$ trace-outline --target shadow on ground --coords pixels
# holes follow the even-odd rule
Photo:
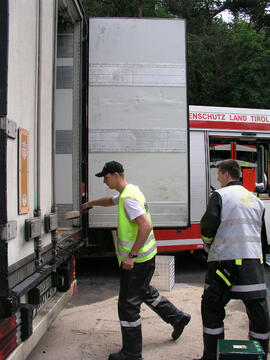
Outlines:
[[[116,257],[109,257],[107,258],[93,258],[77,260],[76,267],[78,286],[78,291],[80,292],[80,296],[75,296],[69,304],[69,307],[85,305],[101,301],[118,295],[119,285],[119,267]],[[175,282],[201,286],[204,281],[204,276],[206,268],[206,263],[201,253],[182,252],[177,254],[172,254],[175,258]]]

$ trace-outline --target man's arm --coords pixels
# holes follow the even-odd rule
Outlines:
[[[113,201],[113,197],[111,196],[107,197],[101,198],[94,200],[92,200],[82,204],[80,208],[81,213],[82,213],[87,210],[94,206],[101,206],[106,207],[115,205],[115,203]]]
[[[131,253],[135,255],[137,255],[140,249],[141,249],[148,238],[149,235],[153,227],[150,221],[147,216],[148,215],[141,215],[134,220],[138,225],[138,232],[136,240],[131,250]]]
[[[143,246],[147,239],[153,227],[150,221],[147,216],[147,215],[143,214],[134,219],[134,220],[138,225],[138,231],[136,240],[131,250],[131,254],[137,255],[139,251]],[[127,258],[123,263],[123,268],[127,270],[131,270],[134,266],[135,258]]]
[[[262,218],[261,238],[262,247],[263,257],[263,259],[265,264],[266,258],[266,254],[269,253],[269,247],[267,239],[267,234],[265,222],[265,210],[264,210]]]
[[[202,218],[200,223],[200,227],[202,239],[205,245],[205,250],[207,251],[211,245],[212,241],[213,241],[220,223],[220,218],[222,202],[221,197],[217,192],[214,192],[210,199],[206,210]]]

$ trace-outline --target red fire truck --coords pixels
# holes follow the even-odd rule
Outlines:
[[[228,158],[236,159],[241,167],[243,185],[249,190],[257,194],[264,203],[266,210],[266,226],[268,235],[270,230],[270,199],[269,195],[270,159],[269,147],[270,143],[270,110],[238,108],[195,106],[189,106],[190,144],[190,196],[191,212],[190,217],[191,221],[190,228],[182,230],[155,230],[159,252],[165,252],[184,250],[195,250],[204,248],[200,235],[200,219],[206,208],[208,200],[213,190],[221,187],[217,181],[217,163]]]

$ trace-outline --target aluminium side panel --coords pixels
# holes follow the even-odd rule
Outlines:
[[[29,131],[29,143],[30,149],[25,147],[26,155],[28,159],[29,168],[28,183],[29,194],[28,199],[29,213],[18,215],[18,133],[15,141],[8,141],[8,152],[7,156],[8,160],[7,172],[8,184],[8,221],[17,220],[17,237],[8,241],[8,262],[9,266],[13,264],[34,252],[34,247],[32,242],[26,242],[24,238],[24,224],[26,219],[33,216],[34,205],[35,171],[35,155],[34,146],[35,142],[36,94],[37,84],[36,75],[37,50],[38,34],[38,6],[36,0],[24,1],[11,0],[9,3],[9,20],[10,24],[9,31],[8,78],[8,112],[7,116],[16,123],[17,127]]]
[[[42,224],[42,247],[51,243],[51,234],[45,234],[43,224],[44,214],[51,213],[52,198],[51,194],[52,172],[52,131],[51,127],[52,121],[52,93],[53,85],[52,81],[54,45],[53,39],[54,35],[54,0],[9,0],[9,43],[8,66],[8,105],[7,118],[15,122],[18,129],[22,129],[28,133],[28,142],[22,145],[22,156],[28,159],[28,172],[24,179],[28,184],[27,194],[21,193],[23,203],[27,201],[27,207],[23,213],[19,213],[20,194],[18,193],[19,179],[18,149],[19,133],[17,131],[15,140],[8,140],[7,158],[8,208],[8,221],[17,221],[17,232],[16,237],[8,241],[8,263],[10,267],[21,260],[31,256],[35,257],[34,241],[25,241],[25,220],[35,217],[34,212],[37,206],[37,168],[40,167],[40,204]],[[40,159],[37,158],[37,120],[40,116]]]
[[[52,212],[52,170],[53,172],[52,163],[52,141],[53,103],[54,77],[55,65],[54,61],[55,51],[55,17],[58,15],[55,12],[55,0],[41,0],[41,35],[40,39],[41,43],[41,47],[40,51],[41,55],[40,60],[40,127],[41,125],[40,136],[40,202],[42,225],[44,222],[44,215]],[[43,247],[51,243],[51,234],[46,234],[44,231],[44,225],[42,227],[42,245]]]
[[[58,23],[57,44],[57,76],[55,96],[55,117],[56,139],[56,153],[55,157],[56,165],[56,201],[58,212],[58,225],[62,227],[67,227],[72,225],[70,221],[65,223],[63,219],[64,213],[73,209],[73,191],[74,185],[72,179],[72,156],[73,150],[72,146],[74,114],[74,105],[73,101],[74,97],[74,81],[73,77],[74,69],[74,26],[71,24],[62,26]]]
[[[57,42],[57,76],[55,96],[55,111],[56,145],[56,200],[58,212],[58,225],[62,228],[67,228],[72,226],[72,222],[64,220],[64,215],[67,211],[74,210],[78,210],[81,202],[81,172],[82,156],[81,151],[82,141],[81,134],[84,121],[88,121],[82,116],[84,109],[83,100],[83,86],[86,80],[82,78],[83,62],[82,56],[83,36],[83,23],[78,13],[76,17],[71,8],[70,10],[74,16],[73,21],[63,24],[60,20],[58,25]]]
[[[114,160],[123,163],[128,182],[139,185],[145,195],[149,205],[154,227],[183,227],[188,225],[189,217],[188,128],[186,86],[186,37],[184,20],[152,19],[144,19],[90,18],[89,24],[89,199],[98,198],[113,193],[105,188],[102,179],[96,178],[95,173],[100,172],[107,161]],[[93,228],[112,228],[116,226],[117,208],[97,208],[92,209],[89,218],[89,225]]]
[[[206,139],[206,132],[202,131],[190,130],[190,180],[191,192],[190,196],[191,202],[190,206],[191,210],[191,223],[199,223],[201,218],[205,211],[208,200],[207,198],[208,196],[207,185],[208,183],[207,178],[208,168],[207,161],[208,155],[207,157],[206,141],[209,139]]]

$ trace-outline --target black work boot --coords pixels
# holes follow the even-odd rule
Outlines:
[[[142,360],[142,338],[141,325],[134,327],[125,327],[121,326],[122,340],[123,347],[122,348],[120,352],[110,354],[108,360]]]
[[[204,354],[201,358],[196,358],[192,360],[207,360],[205,353]]]
[[[142,360],[142,356],[138,355],[139,356],[135,355],[126,353],[122,348],[121,351],[117,353],[113,353],[109,355],[108,360]]]
[[[263,359],[266,360],[267,360],[268,353],[269,339],[265,340],[259,340],[259,341],[261,345],[261,346],[263,349],[265,353],[265,355]]]
[[[209,359],[210,360],[214,358],[207,358],[205,354],[200,358],[196,358],[192,360],[208,360]],[[216,356],[215,359],[213,360],[216,360]]]
[[[172,338],[175,340],[177,340],[181,335],[185,327],[189,322],[191,318],[191,315],[190,315],[186,313],[185,312],[178,322],[174,325],[174,329],[172,333]]]
[[[204,350],[202,358],[196,360],[216,360],[217,356],[217,345],[218,339],[224,339],[224,333],[223,333],[216,335],[211,335],[204,333],[203,334]]]

